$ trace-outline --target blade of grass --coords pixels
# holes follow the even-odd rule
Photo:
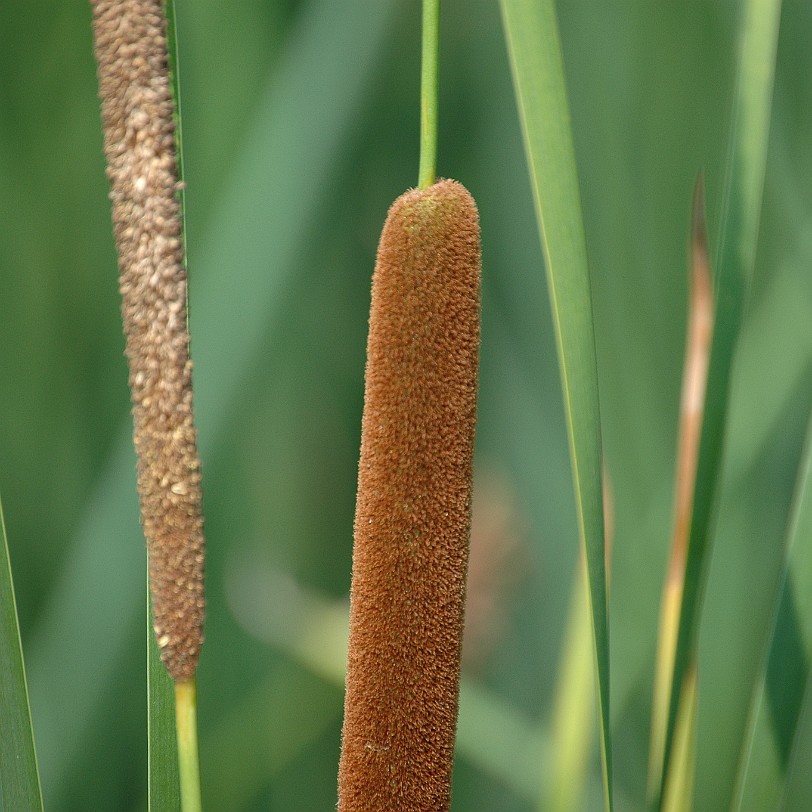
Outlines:
[[[796,488],[794,506],[788,533],[786,567],[776,597],[775,610],[765,658],[765,667],[754,693],[748,730],[744,742],[733,804],[734,809],[778,809],[788,778],[788,772],[796,747],[796,735],[800,722],[806,684],[812,661],[812,516],[812,420],[810,422]]]
[[[26,678],[3,514],[0,503],[0,797],[2,809],[32,812],[43,809]]]
[[[160,658],[153,627],[149,585],[147,583],[147,675],[148,739],[148,783],[150,812],[179,812],[181,808],[177,742],[175,724],[175,705],[174,684]]]
[[[316,207],[330,188],[331,177],[380,52],[395,6],[394,0],[385,0],[371,5],[360,0],[321,0],[308,6],[282,66],[271,76],[242,152],[207,232],[211,236],[192,259],[190,290],[200,448],[204,461],[228,424],[232,403],[265,337],[280,314],[280,291],[294,269]],[[138,523],[130,417],[126,415],[85,514],[42,615],[29,660],[32,693],[38,702],[38,728],[41,752],[47,753],[46,792],[62,787],[72,759],[83,746],[84,735],[136,622],[142,603],[143,543]],[[273,210],[273,217],[256,215]],[[70,695],[72,702],[56,701]]]
[[[682,600],[689,530],[691,519],[711,341],[713,330],[713,295],[704,208],[704,186],[701,173],[696,182],[693,201],[688,319],[680,414],[675,491],[675,515],[669,564],[662,595],[651,726],[647,791],[650,800],[655,799],[660,787],[666,722],[668,713],[679,617]]]
[[[589,275],[561,47],[553,0],[502,0],[501,6],[546,268],[556,334],[568,429],[580,535],[585,548],[596,656],[605,808],[612,809],[612,756],[610,722],[609,643],[603,525],[601,442],[597,375]]]
[[[592,638],[588,584],[583,556],[579,556],[564,641],[564,647],[559,668],[551,735],[551,746],[552,763],[549,770],[549,779],[543,782],[538,809],[542,812],[569,812],[582,809],[585,790],[589,756],[593,741],[595,720],[594,697],[594,658],[592,654]]]
[[[187,808],[187,800],[190,796],[197,799],[197,804],[191,809],[200,809],[199,770],[197,766],[196,733],[195,727],[195,749],[192,755],[194,766],[190,780],[188,769],[183,768],[191,758],[178,743],[186,741],[181,735],[182,716],[176,706],[176,687],[160,659],[154,633],[154,622],[148,582],[146,612],[148,640],[147,649],[148,782],[149,812],[173,812]],[[174,0],[166,0],[165,7],[167,18],[167,40],[172,90],[175,108],[175,129],[174,133],[179,186],[178,197],[182,227],[180,236],[184,246],[183,263],[187,266],[186,239],[186,218],[184,188],[182,122],[175,6]]]
[[[685,674],[684,689],[674,739],[674,762],[664,796],[662,807],[664,812],[690,812],[693,808],[693,792],[695,768],[696,717],[697,699],[697,670],[694,662]]]
[[[664,749],[661,795],[668,776],[680,699],[686,674],[696,655],[702,597],[720,475],[732,366],[743,315],[745,298],[755,260],[767,153],[780,8],[780,0],[749,0],[743,10],[740,44],[722,221],[722,233],[717,263],[715,330],[712,345],[687,560]]]
[[[564,648],[559,667],[551,733],[551,769],[542,771],[543,782],[539,810],[555,812],[568,812],[583,809],[585,792],[589,782],[590,757],[595,729],[595,665],[593,651],[589,588],[583,552],[578,559],[564,639]],[[611,586],[611,552],[613,545],[614,519],[614,499],[609,474],[605,469],[603,478],[604,516],[606,551],[607,593]]]
[[[184,264],[187,264],[186,237],[185,181],[183,152],[182,112],[180,90],[180,80],[176,18],[175,0],[166,0],[165,5],[167,20],[167,45],[172,91],[175,104],[176,125],[174,134],[176,146],[177,172],[179,183],[177,194],[180,207],[180,213],[182,225],[181,238],[184,248]]]
[[[783,796],[779,808],[781,812],[792,812],[792,810],[809,809],[812,798],[812,771],[808,768],[812,760],[812,672],[810,672],[806,684],[805,696],[797,726],[792,758],[788,766]]]

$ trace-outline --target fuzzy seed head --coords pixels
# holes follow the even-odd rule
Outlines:
[[[448,809],[457,713],[461,638],[470,530],[471,480],[477,394],[480,294],[480,246],[477,208],[470,194],[458,182],[445,180],[425,189],[408,191],[392,205],[382,232],[373,280],[354,546],[347,686],[339,779],[339,812],[427,812]]]
[[[142,524],[147,542],[156,638],[167,670],[175,680],[186,680],[195,673],[200,649],[204,612],[203,575],[204,546],[199,462],[192,408],[191,366],[187,325],[187,295],[178,194],[178,183],[173,100],[169,77],[164,0],[91,0],[104,132],[104,143],[119,263],[126,350],[129,363]]]

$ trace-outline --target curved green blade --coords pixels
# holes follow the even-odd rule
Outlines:
[[[662,794],[667,781],[683,683],[690,666],[696,657],[703,591],[711,544],[722,462],[722,454],[734,357],[743,317],[746,294],[755,261],[768,142],[780,7],[780,0],[748,0],[743,11],[738,67],[722,223],[722,235],[717,263],[715,329],[712,343],[686,567],[685,580],[673,673],[661,789]]]
[[[598,677],[598,692],[606,808],[612,809],[612,767],[609,699],[609,641],[604,553],[604,533],[601,478],[602,462],[599,401],[590,287],[576,166],[560,42],[553,0],[502,0],[501,6],[546,268],[556,333],[568,429],[580,536],[585,547]]]
[[[584,558],[580,555],[574,580],[559,669],[550,736],[551,744],[549,777],[543,774],[542,790],[538,806],[539,812],[573,812],[583,808],[588,775],[590,753],[593,746],[595,726],[594,691],[594,659],[592,653],[592,624],[590,616],[590,603]]]
[[[797,483],[793,513],[788,533],[786,567],[777,594],[771,634],[765,660],[765,667],[755,691],[748,730],[743,749],[733,808],[738,810],[779,808],[794,753],[797,749],[798,732],[812,655],[812,424],[811,420]]]
[[[791,759],[787,769],[784,790],[780,807],[781,812],[789,812],[800,809],[808,809],[812,800],[812,773],[809,769],[809,765],[812,761],[812,671],[807,679],[805,693],[805,697],[797,725]]]
[[[149,588],[147,584],[147,696],[148,718],[148,787],[150,812],[177,812],[181,809],[180,786],[175,718],[175,699],[174,684],[161,660],[154,633]]]
[[[147,630],[147,698],[148,762],[148,807],[151,812],[178,812],[181,808],[180,782],[176,727],[174,684],[160,658],[153,628],[153,620],[149,582],[147,578],[146,624]],[[183,225],[181,236],[184,244],[184,265],[187,261],[185,248],[186,240],[182,126],[175,5],[174,0],[165,0],[165,11],[167,18],[167,46],[175,107],[175,140],[178,178],[180,182],[179,201],[181,221]]]
[[[2,508],[0,503],[0,801],[0,809],[17,812],[34,812],[43,809],[25,672]]]

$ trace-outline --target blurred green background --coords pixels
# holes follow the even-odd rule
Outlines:
[[[348,590],[370,277],[380,228],[391,200],[417,181],[420,4],[415,0],[246,0],[237,4],[176,0],[180,57],[193,353],[207,520],[207,639],[198,676],[204,802],[216,810],[325,810],[333,808],[342,710],[342,686],[328,671],[341,662],[342,620]],[[53,810],[146,809],[144,555],[138,519],[115,260],[103,163],[88,3],[0,4],[0,475],[46,806]],[[717,245],[739,7],[733,0],[570,2],[558,4],[593,283],[606,458],[613,491],[612,689],[618,809],[642,810],[658,603],[670,528],[676,427],[685,323],[687,239],[693,178],[704,167],[711,243]],[[463,705],[453,804],[454,810],[535,810],[578,546],[557,365],[541,257],[497,3],[446,0],[442,23],[439,173],[463,181],[480,204],[484,267],[482,350],[471,603],[466,641],[466,679],[480,700]],[[812,391],[812,54],[812,6],[804,0],[784,2],[758,262],[736,368],[722,507],[707,596],[701,651],[697,809],[721,808],[723,777],[735,766],[752,679],[763,638]],[[597,753],[583,808],[601,807]]]

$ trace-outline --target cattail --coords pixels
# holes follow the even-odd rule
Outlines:
[[[173,102],[168,63],[164,0],[92,0],[94,34],[115,236],[118,251],[123,318],[134,419],[134,441],[138,459],[138,484],[143,528],[147,541],[156,638],[166,667],[176,681],[191,679],[196,669],[202,637],[204,609],[203,582],[203,540],[199,459],[193,417],[186,300],[187,296],[181,226]]]
[[[470,527],[472,462],[475,426],[479,337],[480,241],[477,208],[470,194],[456,181],[443,180],[428,188],[406,192],[391,207],[381,237],[373,280],[355,533],[346,700],[339,777],[339,811],[348,812],[447,810],[450,803],[450,784],[458,701],[460,654]]]

